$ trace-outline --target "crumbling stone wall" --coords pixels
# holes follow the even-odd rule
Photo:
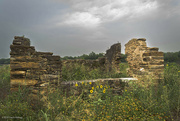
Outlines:
[[[10,69],[11,69],[10,73],[11,83],[10,81],[12,91],[17,91],[19,86],[21,87],[25,86],[26,88],[28,87],[31,93],[32,98],[38,98],[37,94],[44,96],[45,93],[47,93],[47,86],[50,84],[52,86],[57,84],[60,83],[61,77],[61,65],[60,56],[54,56],[53,53],[49,52],[37,52],[33,46],[30,46],[30,40],[27,38],[16,36],[15,35],[12,45],[10,45],[11,52],[10,53]]]
[[[91,68],[95,68],[99,67],[109,70],[107,71],[111,71],[113,69],[118,72],[119,72],[119,68],[121,53],[121,44],[119,43],[117,43],[113,45],[110,47],[111,48],[107,50],[105,56],[103,57],[101,57],[95,60],[88,60],[80,59],[70,60],[66,60],[62,61],[63,64],[67,64],[71,63],[75,64],[76,63],[81,64],[87,66]]]
[[[117,72],[121,72],[118,70],[120,70],[119,65],[121,63],[120,58],[121,60],[121,44],[119,43],[117,43],[113,45],[110,47],[111,48],[107,50],[105,55],[106,61],[105,62],[109,70],[115,69]]]
[[[140,79],[146,78],[159,79],[163,79],[164,67],[164,61],[163,52],[161,52],[157,51],[160,49],[153,47],[154,48],[147,47],[146,43],[146,39],[142,38],[138,39],[132,39],[126,44],[125,45],[125,54],[127,54],[127,61],[129,65],[129,69],[128,72],[130,76]]]
[[[12,45],[10,45],[11,52],[10,53],[10,65],[11,91],[18,91],[19,87],[24,87],[29,90],[29,95],[28,95],[32,101],[47,101],[48,90],[48,86],[53,87],[59,87],[56,85],[61,84],[61,75],[62,61],[60,60],[60,56],[56,56],[52,54],[54,53],[48,52],[36,52],[35,47],[30,45],[30,41],[28,38],[17,36],[15,36]],[[120,58],[121,52],[121,47],[120,42],[116,44],[112,45],[110,49],[108,50],[107,51],[105,56],[97,59],[98,60],[71,60],[63,61],[63,64],[72,63],[78,63],[83,64],[92,68],[101,67],[108,67],[106,68],[111,69],[113,68],[117,70],[119,69]]]

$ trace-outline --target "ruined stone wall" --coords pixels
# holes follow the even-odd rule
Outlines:
[[[87,60],[81,59],[69,60],[65,60],[61,62],[64,64],[70,64],[70,63],[74,64],[76,63],[81,64],[87,66],[91,68],[95,68],[99,67],[109,70],[107,71],[111,71],[113,69],[117,71],[118,73],[119,71],[120,58],[121,54],[121,44],[119,43],[117,43],[113,45],[110,47],[111,48],[107,50],[105,56],[103,57],[101,57],[95,60]]]
[[[32,98],[36,98],[38,93],[42,94],[47,93],[47,87],[50,83],[51,86],[58,84],[61,79],[61,65],[60,56],[54,56],[53,53],[47,52],[37,52],[33,46],[30,46],[30,40],[27,38],[16,36],[15,35],[12,45],[10,45],[11,52],[10,53],[10,73],[11,83],[10,81],[12,91],[17,91],[19,86],[22,87],[24,86],[29,88],[30,92],[32,92]]]
[[[105,62],[107,66],[109,69],[110,70],[114,69],[118,72],[120,72],[119,69],[120,71],[119,64],[121,63],[120,58],[121,60],[121,44],[119,43],[117,43],[113,45],[110,47],[111,48],[107,50],[105,55],[106,61]]]
[[[142,38],[138,39],[133,39],[128,42],[125,46],[125,54],[127,54],[127,61],[129,65],[129,69],[128,72],[130,76],[140,79],[145,78],[159,79],[163,79],[164,67],[164,61],[163,52],[159,52],[158,50],[160,49],[153,47],[154,48],[147,47],[146,43],[146,39]]]

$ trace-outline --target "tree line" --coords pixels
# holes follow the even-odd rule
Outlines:
[[[97,54],[94,52],[89,53],[91,54],[84,54],[80,56],[73,56],[75,57],[70,56],[66,56],[60,59],[65,60],[71,59],[71,60],[75,59],[79,59],[92,60],[99,59],[97,58],[102,57],[106,54],[102,53]],[[121,62],[126,62],[126,55],[125,54],[121,54]]]
[[[61,58],[62,60],[66,60],[71,59],[71,60],[76,59],[83,59],[94,60],[100,58],[98,57],[102,57],[106,54],[102,53],[97,54],[94,52],[89,53],[91,54],[84,54],[80,56],[73,56],[75,57],[71,56],[66,56]],[[180,64],[180,51],[178,52],[168,52],[164,53],[164,61],[167,62],[175,62]],[[3,58],[1,59],[0,60],[0,64],[10,64],[10,60],[9,58],[5,59]],[[121,54],[121,62],[126,62],[126,57],[128,57],[124,54]]]
[[[7,59],[2,58],[1,60],[0,58],[0,64],[10,64],[10,59],[9,58]]]
[[[164,61],[167,62],[175,62],[179,64],[180,64],[180,51],[178,52],[170,52],[164,53]]]

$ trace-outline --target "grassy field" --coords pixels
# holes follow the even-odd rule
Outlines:
[[[77,89],[82,87],[82,91],[81,95],[77,96],[71,95],[73,96],[66,97],[64,93],[59,89],[49,93],[48,98],[49,101],[47,106],[45,107],[41,105],[35,105],[36,109],[33,109],[33,105],[29,105],[31,104],[26,99],[26,90],[13,93],[9,93],[9,85],[10,81],[9,66],[4,66],[0,68],[0,88],[1,92],[0,107],[0,120],[17,121],[21,120],[24,121],[85,121],[154,121],[173,121],[171,120],[179,121],[180,119],[180,66],[175,63],[165,63],[165,69],[164,73],[165,77],[163,82],[156,88],[152,85],[146,86],[146,80],[140,82],[130,81],[126,87],[125,85],[122,95],[114,95],[111,88],[107,84],[101,85],[98,84],[94,85],[85,82],[81,85],[75,85]],[[65,81],[76,80],[80,80],[100,78],[115,77],[125,77],[127,76],[126,72],[127,64],[123,62],[120,66],[122,74],[117,74],[114,72],[103,72],[99,69],[90,69],[83,66],[75,65],[68,68],[66,67],[63,68],[62,76]],[[12,119],[6,117],[17,117]]]

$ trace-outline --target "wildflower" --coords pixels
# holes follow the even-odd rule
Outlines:
[[[124,91],[127,92],[127,90]]]
[[[90,90],[90,93],[93,93],[93,90]]]
[[[144,111],[148,111],[146,108]]]
[[[165,65],[168,66],[168,65],[169,64]]]
[[[92,83],[93,82],[89,82],[90,86]]]
[[[134,110],[139,110],[137,108]]]
[[[94,90],[94,87],[92,87],[92,90]]]
[[[107,92],[105,91],[107,90],[103,90],[103,93]]]
[[[178,71],[179,73],[180,71],[180,70]]]
[[[77,87],[78,85],[76,82],[75,86]]]
[[[95,86],[98,88],[99,88],[99,86]]]
[[[100,88],[103,88],[102,84],[101,86],[100,84]]]
[[[81,83],[84,84],[84,81]]]

